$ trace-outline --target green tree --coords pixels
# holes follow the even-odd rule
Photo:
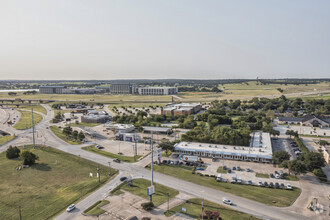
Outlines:
[[[325,166],[325,161],[323,155],[317,152],[306,152],[308,153],[304,153],[299,157],[299,161],[300,160],[304,162],[306,166],[309,171],[313,171],[315,169],[320,168],[324,166]]]
[[[82,141],[85,137],[84,133],[81,131],[80,132],[78,136],[79,140]]]
[[[287,152],[282,150],[280,151],[274,152],[272,156],[273,162],[277,164],[281,164],[283,161],[290,160],[290,154]]]
[[[161,149],[162,148],[163,151],[164,149],[167,156],[169,151],[173,151],[174,149],[174,143],[169,141],[170,140],[162,140],[160,144],[158,145]]]
[[[72,133],[73,138],[77,140],[78,138],[78,131],[76,130],[75,129]]]
[[[304,162],[303,162],[299,160],[295,159],[296,160],[291,160],[288,164],[289,171],[295,174],[296,175],[302,174],[306,173],[307,169],[307,168]]]
[[[71,136],[72,132],[72,128],[70,126],[66,126],[68,127],[63,128],[63,132],[62,130],[63,134],[65,134],[67,136]]]
[[[35,161],[39,159],[38,156],[27,150],[26,150],[22,152],[20,156],[21,159],[23,159],[23,164],[26,165],[32,165],[36,162]]]
[[[20,149],[15,146],[15,147],[10,146],[6,151],[6,157],[9,159],[18,158],[20,154]]]
[[[322,146],[325,146],[330,144],[328,142],[324,140],[320,140],[319,144]]]

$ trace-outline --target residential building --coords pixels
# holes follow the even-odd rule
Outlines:
[[[182,142],[178,143],[174,146],[175,150],[174,151],[182,155],[194,155],[202,157],[208,157],[215,158],[236,160],[257,162],[272,163],[272,148],[270,134],[263,132],[254,132],[251,136],[250,146],[238,146],[215,144],[206,143],[188,142]]]

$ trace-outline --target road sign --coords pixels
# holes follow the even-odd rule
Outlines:
[[[155,193],[155,188],[153,184],[152,186],[151,186],[147,188],[147,192],[148,196],[149,196]]]

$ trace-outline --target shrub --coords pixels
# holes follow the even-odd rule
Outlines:
[[[321,168],[318,168],[313,170],[313,174],[318,177],[321,181],[327,181],[327,176],[326,176]]]
[[[26,150],[22,152],[20,156],[23,160],[23,164],[26,165],[32,165],[36,162],[35,161],[39,159],[38,156],[27,150]]]
[[[16,146],[14,147],[10,146],[7,150],[6,153],[6,157],[9,159],[18,158],[20,154],[20,148],[19,150]]]
[[[141,205],[144,210],[148,211],[152,210],[154,206],[153,202],[149,202],[145,203],[142,203]]]

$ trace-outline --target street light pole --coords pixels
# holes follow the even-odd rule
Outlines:
[[[33,148],[36,148],[35,143],[35,133],[34,120],[33,107],[32,110],[32,125],[33,139]]]
[[[111,162],[110,161],[108,162],[109,166],[109,176],[111,176],[111,167],[110,166]]]
[[[151,132],[151,174],[152,172],[151,186],[155,185],[154,184],[153,168],[153,132]],[[150,202],[152,202],[152,195],[150,195]]]
[[[97,167],[97,171],[99,183],[100,183],[100,171],[99,173],[100,169],[101,168]]]
[[[19,219],[22,220],[21,211],[21,206],[18,206],[19,212]]]

